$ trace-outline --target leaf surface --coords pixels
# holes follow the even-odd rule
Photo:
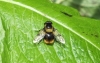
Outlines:
[[[79,14],[75,9],[69,7],[65,7],[60,5],[53,4],[45,0],[44,1],[34,0],[35,1],[27,0],[20,0],[8,1],[4,0],[6,1],[0,1],[0,18],[1,16],[0,23],[1,21],[0,28],[1,26],[0,33],[0,44],[0,53],[1,59],[0,57],[1,63],[41,63],[81,63],[87,63],[85,62],[94,63],[99,63],[100,61],[100,41],[99,43],[100,39],[100,24],[99,26],[100,21],[88,18],[82,17]],[[53,22],[53,26],[60,32],[65,39],[66,43],[65,45],[59,44],[59,43],[55,41],[56,42],[52,45],[47,45],[42,41],[38,44],[33,44],[33,39],[36,35],[38,32],[35,31],[43,28],[44,26],[44,22],[48,20],[50,20]]]

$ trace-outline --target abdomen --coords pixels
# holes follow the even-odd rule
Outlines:
[[[44,37],[44,42],[47,44],[52,44],[54,41],[54,37],[53,33],[46,33]]]

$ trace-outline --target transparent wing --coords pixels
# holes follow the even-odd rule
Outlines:
[[[58,42],[65,44],[65,40],[64,39],[59,32],[55,29],[54,33],[53,31],[55,37]]]
[[[42,30],[41,29],[35,38],[34,37],[33,43],[39,43],[41,39],[42,41],[43,37],[44,39],[45,33],[43,29]]]

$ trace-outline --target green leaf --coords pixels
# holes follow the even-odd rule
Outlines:
[[[30,1],[32,0],[22,0],[8,1],[4,0],[6,1],[0,1],[0,41],[0,63],[88,63],[99,63],[100,61],[100,41],[100,24],[99,26],[100,21],[88,18],[81,17],[78,12],[74,9],[69,7],[65,7],[60,5],[53,4],[45,0],[40,1],[38,0]],[[37,34],[36,30],[38,30],[42,29],[44,25],[43,25],[46,20],[50,20],[53,22],[53,26],[60,32],[65,39],[66,43],[63,45],[55,41],[53,45],[47,45],[42,41],[38,44],[33,44],[33,39]]]

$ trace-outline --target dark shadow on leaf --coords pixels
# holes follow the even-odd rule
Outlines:
[[[72,17],[72,15],[62,11],[60,12],[67,16]]]

